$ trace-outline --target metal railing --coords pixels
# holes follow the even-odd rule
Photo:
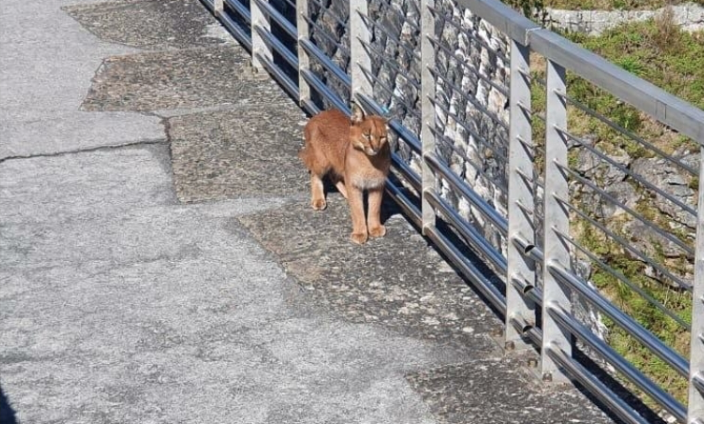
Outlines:
[[[682,423],[704,423],[704,235],[700,221],[704,199],[699,167],[704,163],[697,155],[668,152],[669,147],[648,140],[569,90],[578,85],[610,96],[616,104],[646,114],[666,132],[688,137],[696,153],[704,139],[704,112],[530,21],[497,0],[404,0],[404,10],[382,0],[201,0],[244,47],[252,51],[254,69],[270,73],[311,115],[331,106],[348,113],[351,99],[372,113],[397,116],[390,125],[395,135],[392,173],[386,190],[407,216],[443,252],[505,318],[506,349],[538,348],[541,356],[540,372],[545,382],[577,380],[625,422],[644,423],[652,420],[594,372],[598,364],[638,395],[644,395],[648,406],[665,410]],[[599,317],[685,381],[687,401],[617,350],[589,326],[602,324]],[[689,343],[671,343],[617,300],[619,290],[672,324]],[[569,126],[574,115],[590,121],[590,130],[607,134],[601,141]],[[678,307],[647,285],[655,281],[690,307]],[[654,178],[648,169],[654,163],[667,165],[668,183]],[[641,157],[625,165],[619,153],[626,146],[639,151]],[[577,357],[578,349],[597,361],[589,366]],[[634,202],[614,191],[617,185],[638,199]],[[467,246],[485,262],[480,264],[466,255]],[[584,311],[597,319],[584,320]]]

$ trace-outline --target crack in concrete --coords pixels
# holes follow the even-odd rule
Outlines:
[[[166,138],[141,140],[133,142],[107,146],[99,146],[90,148],[69,150],[51,153],[43,153],[28,155],[23,155],[11,156],[0,158],[0,164],[12,160],[18,160],[40,158],[62,157],[63,156],[75,154],[115,150],[132,147],[158,145],[168,145],[170,142],[168,134]]]

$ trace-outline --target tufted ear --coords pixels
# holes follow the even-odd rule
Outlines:
[[[360,106],[355,103],[356,104],[352,104],[352,111],[351,120],[352,124],[359,124],[364,120],[365,116],[364,111],[362,110]]]

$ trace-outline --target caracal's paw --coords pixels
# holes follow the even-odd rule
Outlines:
[[[317,211],[321,211],[325,209],[327,205],[325,199],[314,199],[316,200],[312,200],[311,205],[313,209]]]
[[[386,233],[386,229],[384,225],[380,225],[378,226],[369,228],[369,236],[373,238],[375,238],[384,237]]]
[[[365,232],[358,232],[360,233],[352,232],[350,238],[354,243],[359,244],[363,244],[367,241],[368,237],[367,233]]]

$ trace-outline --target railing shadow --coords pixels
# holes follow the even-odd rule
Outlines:
[[[15,412],[10,405],[8,399],[4,393],[0,384],[0,424],[18,424],[16,417]]]

